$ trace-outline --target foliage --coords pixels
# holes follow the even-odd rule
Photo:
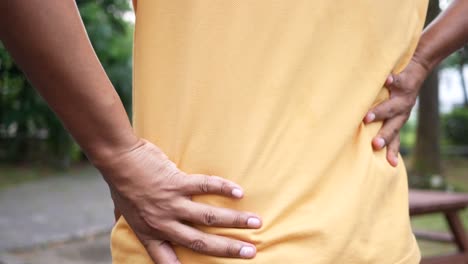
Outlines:
[[[464,64],[468,63],[468,44],[461,49],[456,52],[455,52],[448,57],[442,62],[442,66],[445,67],[453,68],[455,67],[459,67],[460,64]]]
[[[131,111],[131,74],[132,62],[131,57],[132,53],[133,33],[133,25],[124,19],[125,13],[131,11],[129,0],[78,0],[77,3],[84,23],[93,46],[108,75],[121,98],[128,113]]]
[[[449,141],[453,144],[457,145],[468,146],[468,108],[463,107],[459,107],[454,109],[443,117],[443,126],[445,134]]]
[[[408,155],[411,149],[413,148],[415,140],[415,135],[416,125],[415,121],[410,119],[405,124],[400,131],[400,153],[403,155]]]
[[[0,161],[19,162],[39,159],[51,161],[62,167],[68,167],[71,161],[81,157],[80,150],[57,118],[44,101],[30,85],[21,71],[14,63],[4,48],[0,45]],[[129,113],[131,108],[131,61],[133,25],[124,19],[124,13],[131,11],[128,0],[76,0],[77,4],[92,44],[97,54]]]

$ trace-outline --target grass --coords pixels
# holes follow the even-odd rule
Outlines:
[[[458,189],[468,193],[468,158],[463,159],[461,158],[451,158],[453,159],[443,161],[444,169],[444,174],[447,178],[448,183]],[[440,214],[430,215],[412,218],[412,225],[415,230],[442,231],[447,233],[448,227],[444,217]],[[452,245],[443,243],[431,242],[419,240],[418,242],[423,255],[424,256],[438,255],[450,253],[456,251],[456,247]],[[464,210],[460,216],[468,231],[468,210]]]

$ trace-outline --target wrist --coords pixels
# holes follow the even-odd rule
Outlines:
[[[438,64],[442,61],[443,57],[444,56],[437,56],[434,51],[430,44],[427,44],[424,38],[422,38],[419,43],[416,49],[412,58],[412,61],[416,62],[418,64],[425,69],[426,73],[426,77],[429,73],[435,69]]]
[[[175,168],[174,166],[170,166],[170,162],[165,154],[156,146],[147,140],[142,138],[137,138],[135,143],[124,148],[110,152],[105,156],[100,156],[99,159],[95,159],[93,165],[98,169],[110,188],[118,194],[131,199],[136,199],[143,194],[142,190],[145,190],[154,183],[153,172],[161,172],[166,170]]]
[[[86,149],[84,151],[90,162],[97,168],[104,167],[108,164],[113,162],[119,158],[122,155],[131,151],[141,145],[142,143],[141,139],[136,136],[133,132],[129,133],[122,133],[116,138],[112,140],[103,141],[98,143],[93,144],[93,146]]]
[[[423,48],[418,47],[418,48],[413,55],[407,67],[406,71],[413,81],[413,87],[418,87],[418,91],[425,79],[426,79],[436,66],[438,64],[434,60],[428,59],[431,57],[424,55],[428,53],[423,53]]]

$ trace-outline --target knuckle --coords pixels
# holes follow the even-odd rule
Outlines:
[[[203,224],[207,226],[211,226],[217,223],[218,220],[216,215],[210,210],[209,210],[202,213],[202,220]]]
[[[154,231],[161,232],[159,233],[164,234],[168,232],[169,230],[168,226],[169,224],[167,220],[163,220],[161,219],[157,220],[151,219],[145,219],[145,221],[149,228],[150,228]]]
[[[174,200],[170,203],[169,207],[170,211],[176,215],[180,215],[186,211],[186,202],[187,200],[191,200],[191,197],[177,197],[179,198],[174,198]]]
[[[166,177],[175,177],[173,176],[178,174],[178,172],[179,172],[175,163],[168,159],[167,159],[165,160],[164,160],[159,168],[158,167],[158,172]]]
[[[229,184],[223,181],[221,184],[220,188],[220,192],[223,193],[229,193],[230,188]]]
[[[396,111],[395,107],[393,106],[389,106],[388,111],[388,115],[393,116],[395,115]]]
[[[400,87],[401,85],[402,79],[401,81],[402,76],[400,75],[394,75],[394,80],[393,85],[397,87]]]
[[[226,256],[233,257],[238,256],[239,254],[239,246],[233,243],[229,243],[226,248],[225,252]]]
[[[234,217],[233,221],[233,225],[236,226],[245,226],[247,221],[245,217],[244,217],[240,214],[236,214]]]
[[[209,187],[210,181],[209,177],[204,177],[204,179],[200,182],[199,186],[200,192],[204,193],[208,193],[209,191]]]
[[[160,188],[165,191],[172,192],[176,192],[180,190],[180,188],[183,188],[184,186],[184,181],[182,181],[186,178],[181,177],[181,174],[177,173],[169,173],[164,179],[164,184],[161,184]]]
[[[216,186],[216,189],[219,190],[220,193],[229,193],[230,189],[230,187],[229,183],[225,181],[226,180],[222,178],[217,176],[209,176],[209,182],[210,186]]]
[[[196,252],[202,252],[206,251],[207,245],[202,239],[196,239],[194,240],[189,242],[189,243],[188,247],[192,250]]]

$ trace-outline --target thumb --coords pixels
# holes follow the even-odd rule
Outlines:
[[[170,243],[171,242],[166,241],[154,240],[149,240],[151,241],[146,241],[146,249],[152,259],[155,263],[156,264],[181,264],[176,255]]]

